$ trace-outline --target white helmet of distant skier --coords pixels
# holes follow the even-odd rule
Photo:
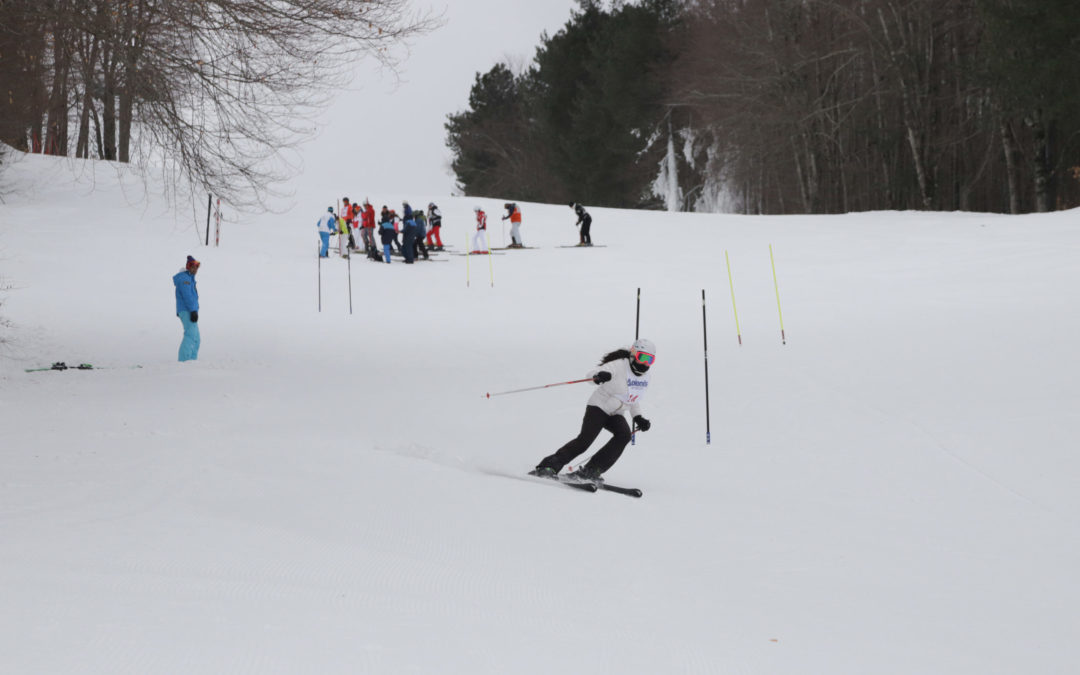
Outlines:
[[[640,374],[646,372],[655,361],[656,355],[656,349],[654,344],[650,339],[638,338],[632,345],[630,351],[630,356],[631,368],[635,373]]]
[[[477,204],[474,208],[474,212],[478,213],[482,210],[480,206],[478,205]]]

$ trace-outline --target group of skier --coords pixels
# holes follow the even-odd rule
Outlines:
[[[331,205],[316,224],[321,240],[319,256],[328,257],[330,235],[338,234],[339,255],[348,256],[350,250],[362,251],[373,260],[389,263],[394,250],[405,259],[405,263],[412,264],[418,257],[429,258],[428,249],[443,250],[441,236],[442,214],[435,203],[429,203],[426,215],[423,209],[413,209],[407,200],[402,202],[402,215],[383,204],[377,221],[373,205],[366,198],[363,204],[351,203],[346,196],[339,217]],[[358,247],[355,235],[358,230],[361,241]],[[376,228],[379,235],[379,244],[376,244]]]
[[[355,235],[358,230],[363,250],[370,259],[389,263],[394,249],[411,265],[419,256],[429,260],[429,250],[439,251],[444,249],[441,237],[442,214],[436,204],[429,202],[427,213],[422,209],[413,209],[407,200],[402,202],[402,215],[383,205],[377,221],[374,207],[366,198],[363,204],[352,203],[346,196],[339,216],[332,205],[316,224],[321,240],[319,251],[320,257],[329,257],[330,236],[337,234],[339,254],[344,257],[352,250],[360,250]],[[472,240],[471,254],[485,254],[491,252],[487,236],[487,215],[480,205],[474,207],[476,230]],[[521,234],[522,210],[515,202],[504,203],[506,213],[501,219],[511,224],[511,243],[506,247],[513,249],[525,248]],[[569,206],[574,210],[578,218],[575,226],[579,227],[579,246],[592,246],[590,231],[592,218],[579,203],[570,202]],[[377,228],[381,247],[374,241]]]

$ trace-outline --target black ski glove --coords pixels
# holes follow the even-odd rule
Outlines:
[[[194,311],[190,312],[190,319],[192,323],[196,323],[198,320],[198,313],[197,311]]]
[[[633,421],[636,425],[638,430],[643,431],[648,431],[651,427],[651,422],[647,419],[641,416],[642,415],[638,415],[633,417]]]
[[[600,371],[593,376],[593,380],[595,384],[600,384],[604,382],[610,381],[612,377],[611,373],[606,371]]]

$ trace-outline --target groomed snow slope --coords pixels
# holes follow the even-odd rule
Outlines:
[[[1080,658],[1080,491],[1080,398],[1074,345],[1080,330],[1079,213],[1016,217],[959,213],[882,213],[778,218],[592,210],[595,249],[556,248],[577,240],[567,206],[523,204],[525,242],[541,248],[471,260],[466,286],[466,258],[411,266],[352,260],[353,315],[349,315],[346,260],[323,261],[322,313],[318,312],[315,219],[339,195],[305,190],[293,212],[226,224],[220,248],[198,246],[205,203],[174,209],[137,181],[107,165],[24,157],[8,169],[0,215],[1,315],[12,323],[0,363],[0,667],[5,674],[502,673],[949,674],[1073,673]],[[637,287],[642,288],[641,333],[658,343],[658,359],[645,408],[654,425],[608,474],[611,481],[644,489],[642,500],[512,479],[575,434],[591,384],[486,399],[482,394],[581,378],[605,352],[633,340]],[[200,361],[176,363],[180,334],[170,279],[190,252],[201,260]],[[474,202],[486,206],[499,245],[501,200],[437,199],[445,214],[444,240],[462,250],[470,233]],[[701,289],[707,294],[712,443],[706,446]],[[57,360],[94,363],[110,370],[24,373]],[[773,245],[788,344],[782,345],[768,245]],[[375,205],[427,204],[431,195],[369,195]],[[737,340],[724,252],[730,254],[743,346]]]

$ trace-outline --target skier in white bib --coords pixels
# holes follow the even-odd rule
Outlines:
[[[650,421],[641,415],[641,400],[648,388],[650,379],[649,371],[655,360],[655,345],[648,339],[637,339],[630,348],[612,351],[601,359],[599,367],[588,374],[597,386],[588,402],[579,434],[553,454],[543,459],[530,474],[544,477],[555,477],[566,464],[585,452],[603,430],[611,431],[612,437],[584,466],[569,475],[577,478],[596,482],[602,480],[601,476],[617,462],[631,437],[631,430],[625,416],[629,412],[637,430],[646,431],[651,427]]]

